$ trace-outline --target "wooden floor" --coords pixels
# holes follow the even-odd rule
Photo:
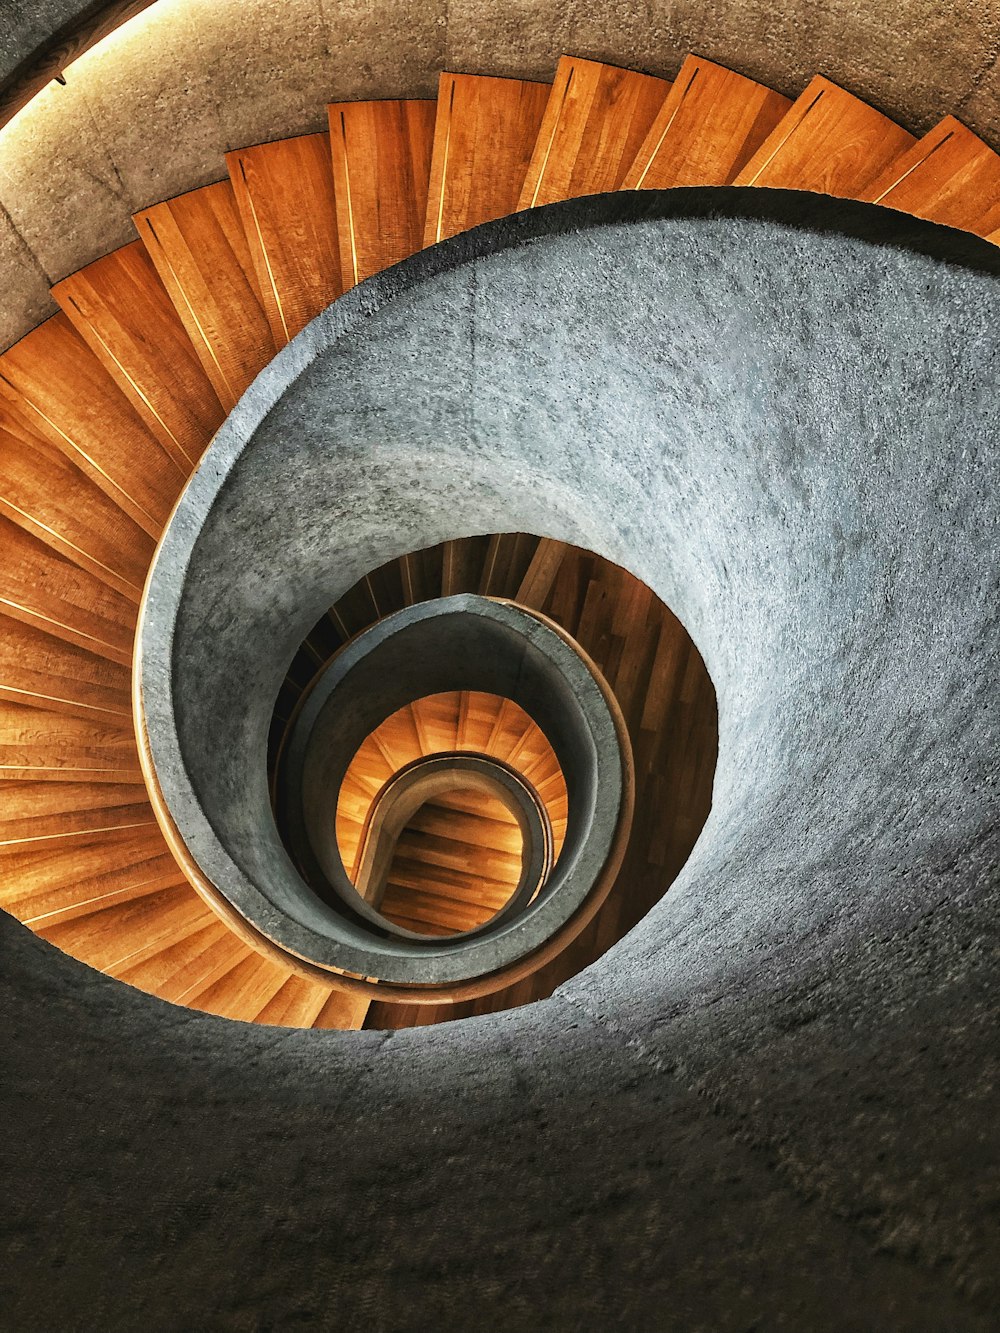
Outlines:
[[[818,191],[863,200],[976,233],[1000,245],[1000,155],[950,115],[919,139],[826,78],[815,77],[795,100],[697,56],[689,56],[672,82],[572,56],[561,59],[550,84],[445,71],[435,100],[340,102],[328,107],[328,131],[236,149],[218,162],[218,181],[137,213],[136,240],[56,284],[58,312],[0,357],[0,904],[81,960],[174,1002],[260,1022],[357,1027],[366,1008],[261,958],[232,936],[180,877],[145,796],[135,746],[128,679],[139,600],[156,541],[191,471],[224,418],[256,374],[304,324],[350,286],[428,244],[507,212],[595,190],[738,184]],[[607,563],[523,536],[456,541],[372,573],[318,625],[283,687],[271,732],[271,765],[295,700],[320,664],[353,632],[399,606],[466,587],[522,599],[564,623],[608,673],[626,710],[641,771],[636,836],[617,892],[589,931],[544,975],[478,1007],[525,1002],[604,950],[671,881],[706,810],[714,750],[714,703],[698,656],[664,609]],[[418,1015],[375,1005],[369,1025],[417,1021]]]

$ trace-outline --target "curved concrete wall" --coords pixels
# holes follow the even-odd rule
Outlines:
[[[461,237],[356,291],[307,330],[320,364],[332,330],[352,330],[339,349],[337,393],[319,372],[309,413],[268,421],[309,451],[330,440],[346,477],[364,456],[372,505],[391,506],[401,547],[497,522],[584,542],[632,569],[687,621],[718,687],[721,739],[713,814],[680,880],[638,928],[549,1001],[481,1019],[388,1035],[260,1031],[169,1008],[95,976],[4,920],[9,1189],[5,1223],[16,1244],[6,1307],[14,1326],[94,1325],[251,1328],[362,1320],[381,1328],[445,1326],[866,1329],[988,1329],[995,1323],[1000,1183],[996,1042],[998,798],[998,447],[996,314],[1000,256],[985,244],[874,209],[763,192],[679,193],[563,204]],[[184,703],[210,725],[211,672],[184,680]],[[401,465],[421,482],[420,503],[396,494]],[[188,613],[224,636],[208,595]]]
[[[764,0],[652,0],[629,8],[609,0],[384,0],[371,4],[332,4],[327,0],[158,0],[146,13],[66,70],[66,87],[50,86],[0,134],[0,287],[4,292],[0,345],[7,346],[52,310],[48,285],[135,236],[130,214],[142,207],[224,176],[226,150],[325,127],[324,104],[333,99],[434,96],[440,69],[550,80],[562,52],[673,76],[691,50],[795,96],[815,73],[823,73],[919,132],[952,111],[995,144],[1000,143],[1000,18],[992,6],[971,0],[943,6],[933,0],[896,0],[891,4],[859,4],[854,0],[775,5]],[[0,0],[1,76],[48,45],[48,36],[96,6],[73,0]]]

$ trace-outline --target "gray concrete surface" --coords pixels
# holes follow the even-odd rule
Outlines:
[[[997,251],[872,209],[764,191],[585,201],[501,223],[421,256],[340,302],[303,341],[341,326],[342,413],[332,404],[315,422],[365,480],[401,545],[503,526],[573,539],[627,565],[683,617],[719,692],[720,748],[713,813],[682,877],[633,932],[547,1002],[490,1017],[396,1034],[287,1033],[239,1026],[167,1007],[89,972],[2,918],[5,1201],[1,1300],[12,1327],[195,1328],[375,1327],[894,1330],[992,1330],[1000,1307],[1000,1098],[998,1094],[998,566]],[[206,684],[187,680],[183,703],[211,724]],[[401,470],[417,484],[396,503],[393,476]],[[205,600],[204,630],[225,632]]]
[[[49,310],[47,285],[134,236],[129,217],[136,209],[225,175],[223,155],[228,149],[324,127],[324,103],[351,98],[434,95],[440,69],[550,79],[562,52],[609,61],[671,77],[691,50],[731,66],[794,97],[818,71],[863,96],[913,130],[922,131],[951,111],[1000,146],[1000,10],[981,0],[963,0],[945,7],[931,0],[897,0],[876,4],[842,0],[774,6],[759,0],[652,0],[627,8],[608,0],[382,0],[372,4],[314,0],[158,0],[148,11],[66,70],[67,87],[52,86],[0,134],[0,283],[5,295],[0,341],[6,347]],[[80,0],[1,0],[0,81],[86,5]],[[31,255],[2,235],[9,225]]]

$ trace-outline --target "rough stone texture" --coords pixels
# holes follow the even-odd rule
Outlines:
[[[902,0],[881,4],[849,0],[775,6],[760,0],[655,0],[628,9],[610,0],[347,0],[158,0],[150,9],[69,67],[67,89],[55,88],[19,115],[20,133],[0,132],[0,198],[54,281],[120,244],[133,210],[224,176],[227,149],[323,127],[325,101],[367,97],[434,96],[441,68],[549,80],[563,51],[673,76],[685,55],[694,50],[795,96],[815,72],[825,73],[919,132],[953,110],[996,144],[1000,135],[1000,13],[978,0],[942,6],[935,0]],[[0,81],[86,7],[81,0],[0,0]],[[0,283],[16,304],[25,277],[0,254]],[[17,335],[37,321],[37,299],[17,306]]]
[[[284,1328],[298,1324],[427,1327],[888,1330],[992,1330],[1000,1303],[1000,1169],[997,1022],[998,946],[998,452],[996,311],[1000,258],[989,246],[875,210],[762,191],[604,199],[542,210],[455,240],[360,288],[306,330],[287,358],[335,347],[340,386],[315,421],[348,467],[364,467],[374,506],[393,495],[399,469],[420,484],[385,513],[402,546],[503,520],[584,543],[628,565],[684,618],[711,671],[720,702],[720,749],[713,813],[681,879],[632,934],[548,1001],[517,1011],[389,1035],[262,1031],[176,1010],[99,977],[2,919],[6,1181],[2,1307],[12,1327]],[[207,714],[214,681],[185,680],[185,705]],[[238,661],[239,643],[221,642],[221,660]]]

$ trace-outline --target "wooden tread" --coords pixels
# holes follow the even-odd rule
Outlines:
[[[440,76],[424,237],[426,246],[516,210],[549,96],[550,85],[519,80],[445,73]]]
[[[328,109],[343,287],[349,287],[415,253],[423,245],[436,110],[436,102],[425,100],[333,103]]]
[[[623,189],[662,189],[671,187],[730,184],[773,132],[793,105],[787,97],[732,71],[697,56],[689,56],[682,65],[678,76],[621,183]]]
[[[230,152],[225,157],[256,275],[256,282],[276,347],[284,346],[314,317],[344,291],[329,138],[326,133],[315,133]]]
[[[867,200],[936,222],[970,231],[987,238],[1000,224],[1000,156],[956,119],[948,116],[890,165],[861,196]]]
[[[618,189],[672,86],[665,80],[608,65],[565,56],[560,60],[517,206],[523,209],[565,199]]]
[[[913,145],[914,137],[881,113],[822,76],[814,78],[765,141],[734,178],[733,184],[814,191],[854,198],[869,187],[893,161]]]

